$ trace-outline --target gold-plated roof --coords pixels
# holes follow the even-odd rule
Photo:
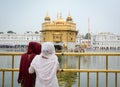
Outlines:
[[[62,23],[67,22],[62,18],[60,18],[54,21],[57,23]]]
[[[66,19],[68,21],[72,21],[72,16],[71,18],[70,12],[68,16]]]
[[[44,20],[46,20],[50,21],[50,17],[47,12],[45,19],[44,17]]]
[[[68,21],[72,21],[72,17],[70,16],[68,16],[66,20]]]
[[[46,15],[45,20],[50,20],[50,18],[51,17],[47,16]]]

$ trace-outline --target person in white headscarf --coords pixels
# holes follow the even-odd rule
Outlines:
[[[29,73],[34,73],[35,71],[36,75],[36,78],[35,87],[59,87],[57,76],[56,73],[57,75],[57,71],[59,67],[58,57],[55,55],[55,50],[54,46],[52,42],[46,42],[42,44],[41,54],[36,56],[35,57],[32,62],[29,68]]]

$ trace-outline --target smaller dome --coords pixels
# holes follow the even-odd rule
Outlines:
[[[61,18],[56,21],[58,22],[65,22],[65,20]]]
[[[66,21],[62,18],[60,18],[54,21],[56,24],[64,24]]]
[[[72,21],[72,17],[70,16],[68,16],[66,20],[67,21]]]
[[[43,19],[46,21],[50,21],[50,17],[48,16],[47,16]]]

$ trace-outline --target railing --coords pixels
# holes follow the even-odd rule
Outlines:
[[[101,52],[96,53],[98,52],[91,52],[87,53],[89,52],[81,53],[75,53],[71,52],[67,53],[69,52],[65,52],[63,53],[56,53],[59,57],[59,55],[66,56],[78,56],[78,69],[59,69],[60,72],[78,72],[78,78],[79,76],[78,81],[78,87],[80,87],[80,79],[81,81],[80,74],[82,72],[86,72],[87,74],[87,87],[90,87],[89,82],[90,84],[89,74],[94,72],[95,74],[96,72],[96,87],[100,86],[98,85],[99,83],[99,73],[106,73],[106,87],[108,87],[108,73],[114,73],[115,75],[115,86],[113,87],[118,87],[118,80],[117,76],[119,72],[120,74],[120,70],[109,70],[108,67],[108,62],[109,58],[107,57],[112,56],[120,56],[120,52],[103,52],[105,53]],[[80,69],[80,56],[105,56],[106,60],[106,68],[104,69]],[[19,53],[17,52],[2,52],[1,51],[0,56],[12,56],[12,61],[11,61],[12,63],[11,68],[0,68],[0,72],[2,72],[2,87],[6,87],[4,86],[5,80],[5,72],[12,72],[11,85],[11,87],[14,87],[14,72],[18,72],[19,70],[18,68],[14,68],[14,60],[15,56],[20,56],[24,53],[20,52]]]

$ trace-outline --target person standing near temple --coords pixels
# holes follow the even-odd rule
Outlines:
[[[26,53],[25,53],[21,56],[20,65],[18,79],[18,83],[22,84],[21,85],[21,87],[35,87],[35,82],[36,74],[35,73],[31,74],[29,74],[28,70],[31,62],[35,56],[41,53],[41,44],[37,42],[30,42],[28,46],[28,49]]]
[[[31,74],[35,72],[36,74],[36,78],[35,87],[59,87],[58,82],[57,75],[57,71],[59,67],[58,57],[55,55],[55,50],[54,46],[52,42],[46,42],[42,44],[41,54],[36,56],[35,57],[31,63],[30,67],[29,68],[29,73],[31,73]]]

